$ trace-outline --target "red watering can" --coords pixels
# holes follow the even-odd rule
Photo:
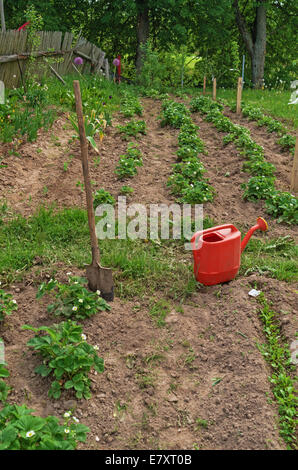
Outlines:
[[[204,285],[214,285],[229,281],[234,279],[240,267],[240,260],[241,254],[253,233],[257,230],[266,231],[268,228],[267,222],[260,216],[257,220],[257,224],[252,226],[241,242],[241,233],[233,225],[229,224],[218,226],[197,232],[192,237],[191,242],[194,260],[194,272],[196,280]]]

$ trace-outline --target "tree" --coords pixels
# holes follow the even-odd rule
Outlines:
[[[251,28],[249,28],[245,19],[239,8],[239,0],[234,0],[233,5],[235,10],[236,22],[251,59],[252,71],[252,81],[255,88],[261,88],[263,85],[266,48],[266,20],[267,0],[259,0],[255,4],[254,20]]]
[[[149,16],[149,5],[148,0],[136,0],[137,14],[137,26],[136,30],[137,36],[136,64],[136,70],[138,75],[141,72],[142,64],[144,57],[144,47],[147,42],[149,38],[150,27]]]

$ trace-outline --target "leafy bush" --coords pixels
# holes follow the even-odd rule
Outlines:
[[[100,297],[100,291],[97,291],[97,293],[91,292],[85,287],[88,281],[84,278],[74,276],[69,278],[69,284],[64,284],[60,283],[56,280],[51,279],[47,284],[42,283],[39,288],[36,296],[38,299],[42,297],[47,293],[52,292],[57,300],[47,307],[48,311],[55,314],[57,316],[63,316],[80,320],[91,317],[100,311],[110,310],[110,306],[104,299]]]
[[[97,372],[102,373],[104,369],[104,361],[97,354],[98,347],[94,347],[86,342],[86,337],[82,332],[82,327],[71,320],[68,320],[59,324],[55,324],[51,327],[45,327],[35,328],[26,324],[21,329],[34,331],[37,335],[26,343],[28,346],[42,356],[42,364],[34,370],[43,377],[52,375],[54,379],[51,384],[49,392],[49,396],[55,399],[60,398],[63,387],[65,390],[74,389],[76,393],[76,397],[80,399],[83,398],[87,399],[91,397],[90,388],[90,380],[87,376],[93,367]],[[46,334],[41,336],[42,331]]]

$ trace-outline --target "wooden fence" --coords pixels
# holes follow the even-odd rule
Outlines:
[[[93,44],[80,37],[76,42],[72,33],[52,32],[43,31],[38,33],[40,40],[38,51],[31,52],[28,42],[28,35],[26,31],[13,31],[0,32],[0,80],[2,80],[7,88],[19,87],[22,83],[22,76],[24,76],[28,62],[28,59],[32,54],[36,59],[37,64],[36,69],[38,69],[38,63],[42,62],[45,63],[45,58],[51,58],[52,60],[42,68],[48,73],[56,71],[60,76],[69,73],[74,72],[74,66],[73,61],[76,56],[81,56],[84,60],[83,65],[79,66],[80,73],[102,73],[109,79],[109,63],[103,51]],[[54,58],[64,60],[53,60]]]

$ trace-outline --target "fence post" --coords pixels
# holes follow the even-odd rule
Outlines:
[[[242,77],[239,77],[238,79],[237,96],[236,114],[240,114],[241,112],[241,107],[242,89]]]
[[[298,192],[298,137],[296,137],[296,141],[294,157],[292,172],[291,177],[291,185],[290,187],[291,191],[296,192]]]
[[[213,81],[213,100],[216,101],[216,78],[214,78]]]
[[[206,76],[204,76],[203,85],[203,95],[205,95],[206,91]]]
[[[0,8],[1,22],[1,26],[2,32],[6,32],[5,16],[4,9],[4,0],[0,0]]]

